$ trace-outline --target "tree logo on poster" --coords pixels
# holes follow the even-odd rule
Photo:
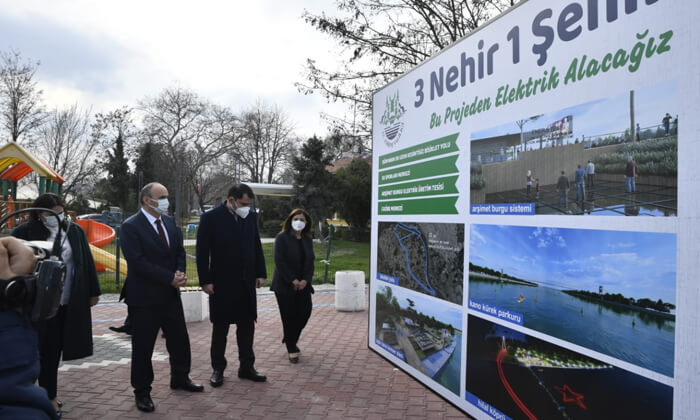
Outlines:
[[[387,97],[384,114],[382,116],[380,123],[385,126],[383,130],[384,140],[388,147],[392,147],[397,143],[401,135],[404,125],[400,120],[406,111],[404,107],[399,101],[399,92],[397,91],[395,95]]]

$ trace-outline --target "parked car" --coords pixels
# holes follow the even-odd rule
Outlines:
[[[102,214],[98,213],[90,213],[88,214],[78,215],[75,219],[82,220],[94,220],[100,222],[102,221]]]
[[[106,210],[101,213],[92,213],[80,215],[76,216],[78,220],[94,220],[101,223],[106,224],[114,228],[121,224],[122,219],[122,215],[121,210],[117,207],[110,207],[110,209],[118,209],[118,212],[108,211]]]

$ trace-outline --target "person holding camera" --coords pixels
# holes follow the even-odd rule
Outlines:
[[[12,302],[6,301],[4,286],[0,291],[0,347],[3,353],[0,359],[0,419],[58,419],[59,415],[48,398],[45,390],[34,385],[39,373],[38,343],[37,334],[26,322],[27,316],[21,312],[27,308],[15,307]],[[8,281],[18,276],[32,274],[36,265],[36,259],[32,250],[14,237],[0,238],[0,281]]]
[[[35,324],[39,339],[40,368],[39,385],[46,390],[58,412],[63,404],[57,397],[57,379],[60,360],[73,360],[91,356],[93,352],[91,307],[97,304],[101,293],[94,262],[86,234],[79,226],[65,219],[65,202],[60,196],[50,193],[40,195],[33,203],[32,207],[49,209],[58,214],[58,220],[51,212],[32,211],[28,221],[15,228],[12,232],[12,236],[29,241],[54,241],[60,230],[61,236],[60,256],[66,267],[64,288],[60,300],[60,306],[55,317]]]

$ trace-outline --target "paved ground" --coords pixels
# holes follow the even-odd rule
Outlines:
[[[262,294],[258,297],[259,317],[255,336],[256,368],[268,376],[268,382],[260,384],[236,378],[237,351],[233,329],[230,334],[227,355],[229,362],[224,385],[216,389],[209,386],[208,379],[211,372],[209,360],[210,325],[208,321],[188,324],[193,358],[191,375],[195,381],[206,385],[205,393],[195,394],[169,389],[169,368],[164,340],[159,337],[154,356],[155,379],[152,394],[156,409],[155,413],[141,413],[135,408],[132,390],[129,384],[130,356],[130,341],[128,336],[111,332],[107,327],[121,325],[127,308],[121,303],[101,303],[93,309],[93,330],[96,354],[92,357],[61,365],[59,376],[59,398],[64,401],[64,419],[166,418],[171,419],[353,419],[436,419],[465,418],[464,414],[369,349],[367,345],[367,312],[337,312],[334,307],[334,291],[320,289],[314,297],[314,307],[311,319],[299,343],[302,353],[299,364],[293,365],[288,362],[285,348],[281,342],[282,330],[274,295]]]

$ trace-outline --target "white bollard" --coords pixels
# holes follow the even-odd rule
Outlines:
[[[365,291],[365,275],[363,271],[349,270],[347,271],[337,271],[335,274],[335,285],[336,289],[335,296],[335,306],[337,311],[364,311],[366,306]]]
[[[181,297],[185,320],[187,322],[197,322],[202,321],[209,316],[209,310],[208,295],[199,290],[194,290],[192,291],[181,291]]]

